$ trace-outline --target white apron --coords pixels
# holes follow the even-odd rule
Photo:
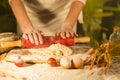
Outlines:
[[[72,2],[76,0],[22,0],[22,2],[23,2],[27,13],[32,23],[34,28],[37,29],[38,29],[44,32],[45,35],[50,36],[54,36],[55,34],[60,28],[62,26],[65,19],[68,13]],[[83,19],[82,12],[81,12],[78,18],[79,22],[82,23],[83,23]],[[83,2],[85,5],[86,0],[77,0]],[[75,33],[76,31],[76,26],[75,24],[74,31]],[[19,28],[18,30],[20,30]]]

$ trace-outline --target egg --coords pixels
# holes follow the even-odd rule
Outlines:
[[[79,68],[83,68],[84,64],[84,60],[79,57],[75,56],[72,58],[72,61],[73,67],[78,69]]]
[[[71,68],[72,64],[71,61],[72,60],[67,57],[64,57],[60,59],[60,64],[63,68],[67,69]]]

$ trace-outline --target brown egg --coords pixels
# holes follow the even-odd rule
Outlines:
[[[73,67],[76,68],[83,68],[84,64],[83,58],[82,60],[80,57],[74,56],[72,59]]]
[[[67,69],[71,68],[72,62],[71,64],[71,59],[67,58],[68,57],[64,57],[60,59],[60,64],[63,68]]]

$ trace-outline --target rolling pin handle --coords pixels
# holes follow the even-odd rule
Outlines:
[[[15,47],[21,47],[22,45],[22,44],[21,40],[16,40],[18,41],[6,41],[0,42],[0,48],[4,48]]]
[[[76,43],[89,43],[90,41],[90,37],[86,36],[87,37],[83,37],[75,38],[74,41]]]

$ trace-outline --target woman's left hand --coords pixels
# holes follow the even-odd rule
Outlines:
[[[57,36],[61,36],[63,38],[70,37],[74,37],[78,35],[73,31],[73,27],[72,26],[71,27],[69,23],[65,23],[61,28],[56,34]]]

